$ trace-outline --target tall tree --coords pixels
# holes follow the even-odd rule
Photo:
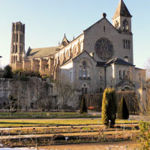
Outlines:
[[[122,97],[120,103],[120,104],[118,108],[118,118],[121,119],[128,119],[129,117],[129,111],[124,97]]]
[[[87,113],[87,110],[86,99],[84,95],[82,95],[80,109],[80,113]]]
[[[13,74],[12,69],[8,64],[4,69],[3,77],[6,78],[13,78]]]
[[[17,99],[15,98],[11,95],[9,97],[9,109],[11,113],[13,113],[17,111],[18,104],[17,103]]]
[[[116,115],[117,108],[116,101],[116,97],[115,90],[111,88],[106,88],[104,91],[103,95],[102,106],[102,123],[108,127],[113,127],[115,123]]]

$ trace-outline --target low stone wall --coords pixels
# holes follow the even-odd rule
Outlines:
[[[0,109],[9,109],[9,97],[10,95],[17,99],[17,105],[19,110],[29,111],[30,110],[37,110],[46,111],[63,109],[62,106],[61,98],[56,95],[58,95],[56,89],[55,84],[50,82],[50,80],[42,80],[41,78],[33,77],[32,77],[25,80],[13,79],[8,79],[0,78]],[[77,101],[76,104],[73,99],[72,102],[69,98],[68,101],[66,101],[64,105],[65,105],[64,109],[76,109],[78,106],[79,105]]]

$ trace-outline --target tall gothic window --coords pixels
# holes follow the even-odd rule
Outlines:
[[[90,79],[90,76],[88,67],[86,61],[83,61],[81,67],[80,65],[79,74],[79,78],[83,80]]]
[[[131,45],[131,44],[130,40],[125,40],[124,38],[123,43],[123,48],[126,49],[130,49]]]

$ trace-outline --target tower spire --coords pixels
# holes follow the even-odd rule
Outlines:
[[[69,40],[67,38],[65,32],[64,35],[63,39],[61,43],[62,46],[65,46],[69,44]]]
[[[120,16],[127,17],[132,17],[132,15],[130,13],[123,0],[120,0],[119,4],[113,17],[113,19],[115,19]]]

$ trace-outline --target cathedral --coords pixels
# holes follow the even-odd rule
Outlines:
[[[134,64],[133,55],[133,44],[132,21],[132,16],[128,9],[123,0],[120,1],[114,15],[111,23],[107,18],[106,13],[103,13],[102,18],[92,25],[86,29],[77,37],[70,42],[67,38],[65,34],[62,41],[58,46],[47,47],[45,48],[37,48],[33,49],[29,47],[26,53],[25,51],[25,25],[20,22],[12,23],[12,38],[10,58],[10,64],[13,70],[21,70],[39,72],[42,76],[46,75],[51,77],[55,80],[61,80],[65,82],[69,82],[75,90],[80,91],[83,93],[96,93],[102,91],[107,87],[113,87],[118,90],[135,90],[139,89],[146,79],[146,74],[144,69],[137,68]]]

